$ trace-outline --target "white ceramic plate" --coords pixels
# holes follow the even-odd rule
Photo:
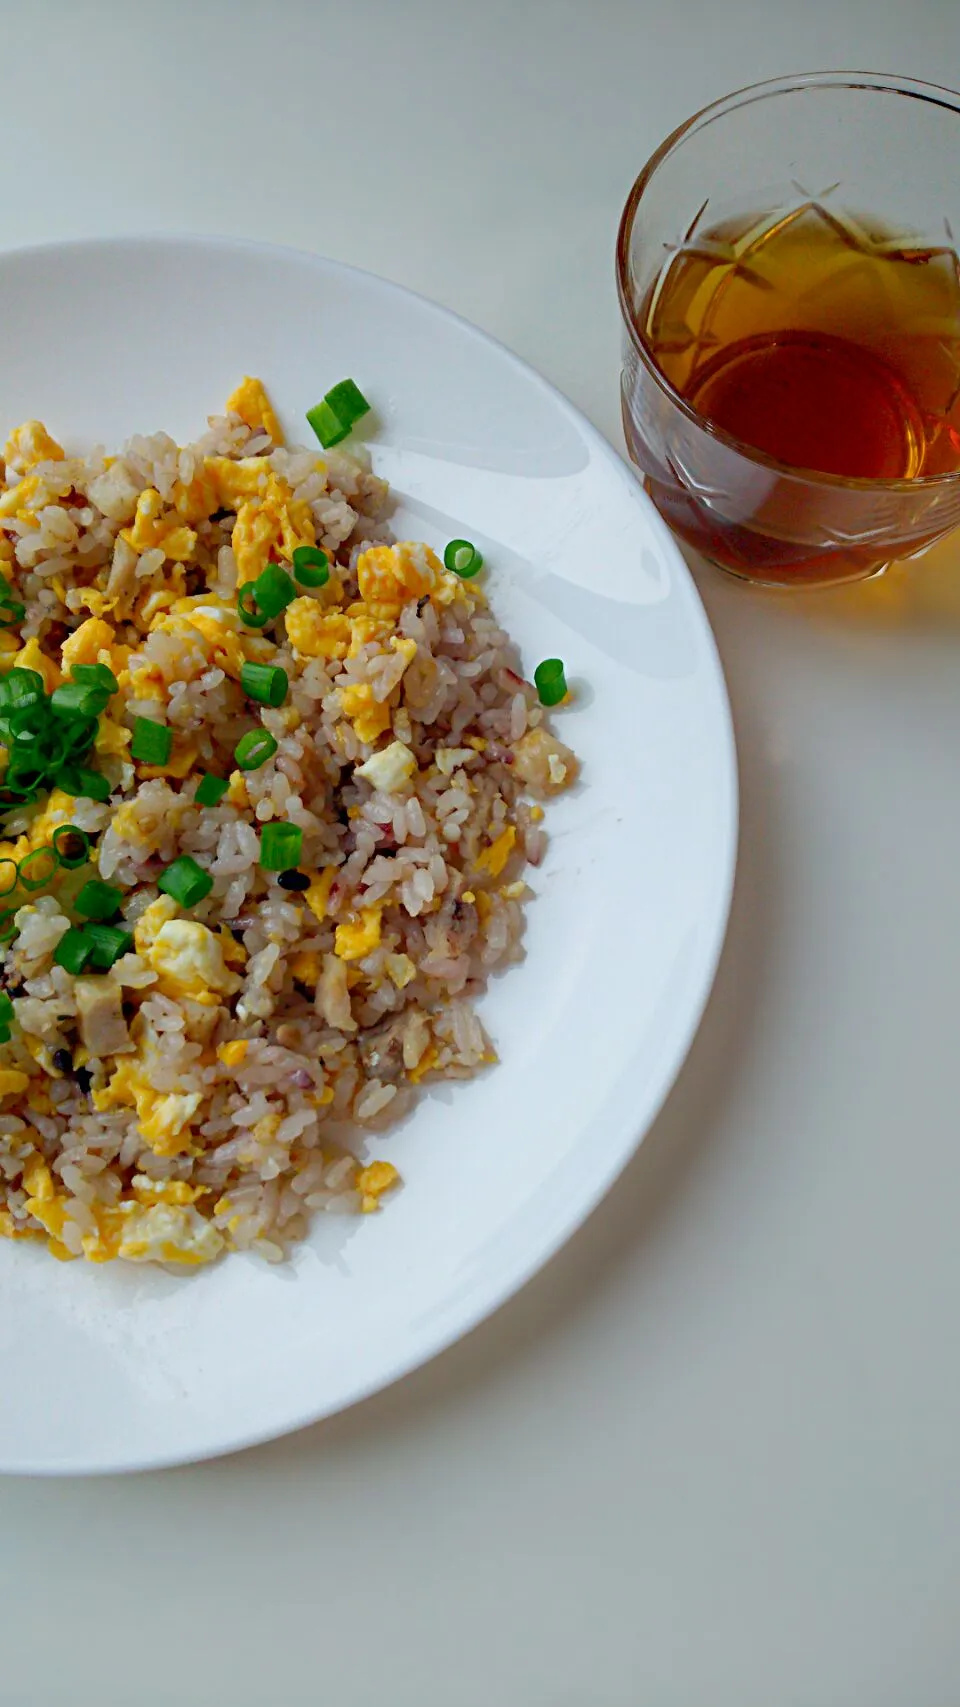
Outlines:
[[[583,758],[583,786],[548,810],[549,856],[534,880],[525,965],[494,982],[482,1009],[503,1063],[473,1084],[437,1089],[389,1143],[407,1186],[380,1216],[320,1219],[309,1244],[281,1269],[239,1255],[187,1277],[125,1266],[58,1265],[40,1248],[0,1240],[0,1469],[39,1472],[109,1471],[199,1459],[267,1438],[339,1410],[424,1362],[500,1305],[566,1240],[618,1175],[653,1119],[687,1051],[714,974],[726,921],[736,847],[736,768],[725,689],[708,624],[680,554],[629,470],[581,416],[531,370],[472,326],[391,284],[321,259],[254,245],[204,240],[120,240],[45,248],[0,256],[0,430],[36,415],[73,451],[163,427],[183,440],[195,437],[244,372],[262,375],[291,435],[307,439],[303,413],[331,383],[350,373],[376,405],[375,464],[400,495],[399,533],[439,543],[462,534],[482,545],[494,607],[520,643],[528,673],[542,656],[563,657],[577,702],[560,716],[561,733]]]

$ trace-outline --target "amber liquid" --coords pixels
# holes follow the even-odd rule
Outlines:
[[[652,289],[639,315],[645,341],[657,364],[678,392],[716,427],[787,468],[855,479],[911,479],[960,469],[960,269],[952,247],[911,247],[876,225],[811,204],[783,216],[759,215],[697,233],[683,244]],[[679,485],[655,495],[670,520],[706,552],[728,562],[726,530],[715,506],[699,506]],[[763,565],[777,545],[741,516],[734,530],[731,566]]]

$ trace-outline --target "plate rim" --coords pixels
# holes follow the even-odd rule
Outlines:
[[[282,1422],[231,1431],[218,1444],[135,1455],[122,1460],[74,1461],[64,1454],[56,1461],[0,1458],[0,1474],[48,1477],[128,1474],[206,1462],[276,1440],[351,1409],[427,1365],[496,1314],[540,1272],[587,1222],[629,1164],[660,1115],[688,1057],[714,987],[730,919],[741,835],[739,770],[735,726],[726,678],[716,638],[695,580],[678,545],[630,464],[572,400],[507,344],[455,310],[410,287],[371,270],[315,251],[254,238],[191,231],[123,232],[0,248],[0,285],[7,263],[68,253],[137,248],[237,251],[295,262],[321,272],[359,279],[413,302],[457,326],[517,366],[576,427],[626,484],[635,486],[650,527],[672,563],[710,666],[720,714],[715,732],[721,745],[725,775],[721,780],[725,841],[717,860],[714,913],[698,955],[697,994],[672,1049],[653,1078],[645,1115],[638,1124],[625,1116],[619,1122],[612,1160],[535,1250],[484,1289],[452,1326],[444,1327],[376,1374],[345,1385],[339,1394]]]

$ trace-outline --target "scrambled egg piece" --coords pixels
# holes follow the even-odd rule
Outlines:
[[[358,584],[361,597],[366,604],[377,607],[398,609],[408,600],[430,594],[442,581],[444,574],[443,566],[430,548],[422,544],[406,542],[391,546],[373,546],[360,555],[357,565]]]
[[[476,870],[481,871],[486,870],[494,878],[500,875],[504,869],[516,842],[516,828],[511,825],[506,828],[490,845],[481,852],[476,861]]]
[[[308,503],[302,500],[295,500],[290,485],[270,471],[265,483],[255,496],[244,499],[239,505],[231,542],[237,569],[237,582],[239,587],[258,576],[274,556],[290,562],[297,546],[315,543],[315,529],[312,512]],[[229,465],[233,469],[244,466],[235,462]],[[251,458],[250,463],[262,460]]]
[[[139,777],[145,780],[153,778],[170,777],[181,781],[192,772],[198,756],[198,747],[175,739],[170,757],[164,764],[152,765],[139,764],[138,771]]]
[[[275,445],[280,446],[284,443],[283,434],[262,382],[257,378],[246,376],[227,401],[225,410],[236,414],[253,432],[266,431]]]
[[[375,753],[354,771],[354,775],[364,778],[375,789],[387,794],[398,793],[417,771],[417,762],[414,754],[403,742],[395,740],[386,747]]]
[[[45,490],[38,476],[30,474],[0,494],[0,518],[14,517],[36,525],[36,516],[30,506],[33,502],[42,505]]]
[[[361,1169],[356,1179],[356,1188],[361,1194],[361,1213],[370,1213],[378,1209],[380,1195],[398,1185],[400,1177],[398,1171],[392,1164],[380,1160]]]
[[[97,616],[90,616],[62,643],[61,658],[64,672],[69,672],[78,664],[89,664],[105,661],[112,668],[112,650],[116,636],[112,626]]]
[[[320,972],[320,957],[316,951],[308,950],[301,950],[290,959],[290,972],[293,979],[308,986],[315,986],[319,978]]]
[[[198,1266],[214,1260],[224,1248],[224,1239],[215,1226],[191,1205],[175,1205],[162,1201],[150,1207],[125,1206],[121,1238],[115,1254],[128,1261],[156,1261]]]
[[[12,432],[4,447],[3,456],[6,464],[21,473],[26,473],[37,464],[46,461],[59,461],[64,459],[64,450],[50,435],[42,422],[35,420],[28,420]]]
[[[315,598],[301,597],[290,602],[285,611],[286,630],[291,646],[303,656],[342,660],[350,647],[353,626],[349,618],[341,611],[326,611]]]
[[[236,620],[235,611],[226,602],[209,595],[179,599],[171,607],[169,613],[157,619],[151,627],[174,635],[182,634],[185,625],[206,642],[211,663],[220,668],[228,675],[238,680],[246,657],[241,638],[229,622]]]
[[[2,665],[33,670],[42,676],[46,693],[52,693],[62,680],[61,672],[55,662],[42,653],[38,639],[34,637],[27,641],[21,649],[11,656],[3,657]]]
[[[134,523],[121,531],[119,536],[139,554],[151,549],[161,549],[169,560],[180,562],[187,561],[192,557],[196,547],[197,535],[192,529],[183,524],[178,514],[167,510],[166,502],[155,488],[146,488],[137,499]]]
[[[192,1147],[191,1120],[203,1101],[201,1093],[159,1093],[148,1083],[151,1070],[150,1051],[143,1038],[136,1058],[120,1060],[106,1085],[93,1092],[93,1102],[98,1112],[106,1112],[115,1107],[135,1106],[142,1138],[157,1155],[167,1157],[189,1152]]]
[[[98,755],[124,758],[132,738],[130,730],[101,715],[94,746]]]
[[[249,1041],[245,1039],[236,1039],[228,1042],[220,1046],[217,1051],[218,1059],[226,1066],[233,1067],[241,1064],[245,1058],[249,1048]]]
[[[311,883],[309,887],[303,894],[303,899],[319,922],[323,922],[326,917],[330,892],[336,875],[336,868],[328,865]]]
[[[361,960],[378,947],[381,939],[381,917],[383,908],[381,904],[364,908],[336,928],[334,953],[343,961]]]
[[[150,942],[134,934],[138,951],[158,976],[158,986],[161,992],[175,999],[186,997],[204,1006],[218,1006],[225,995],[234,994],[241,986],[242,980],[227,967],[219,937],[200,922],[169,917],[158,929]],[[142,916],[139,928],[157,903],[153,903]]]
[[[352,724],[358,739],[365,744],[371,744],[391,726],[391,711],[388,703],[375,701],[372,689],[368,683],[346,685],[339,690],[341,707],[344,714]]]

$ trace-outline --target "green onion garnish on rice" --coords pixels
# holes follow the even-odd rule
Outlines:
[[[277,751],[277,741],[265,728],[249,732],[241,738],[235,749],[234,756],[237,766],[242,770],[254,770],[269,760]]]
[[[123,890],[98,879],[90,879],[84,884],[76,898],[75,905],[76,912],[83,917],[96,922],[102,922],[110,919],[117,910],[123,898]]]
[[[325,393],[324,401],[342,423],[350,428],[370,410],[370,404],[351,377],[336,384]]]
[[[557,705],[564,699],[568,691],[562,659],[552,658],[540,663],[534,671],[534,680],[540,703],[546,707]]]
[[[53,958],[55,964],[62,967],[70,974],[76,976],[82,972],[90,960],[93,946],[85,932],[72,926],[60,940],[54,953]]]
[[[444,551],[443,560],[446,568],[464,579],[473,578],[483,566],[483,556],[472,543],[463,539],[454,539],[448,543]]]
[[[306,418],[324,449],[331,448],[348,436],[356,422],[369,412],[370,405],[353,380],[348,378],[338,383],[328,391],[320,402],[307,412]]]
[[[54,780],[55,785],[75,798],[90,798],[104,804],[109,800],[111,791],[109,783],[101,774],[79,766],[65,765],[57,771]]]
[[[300,584],[307,587],[321,587],[328,582],[330,573],[328,554],[321,549],[309,546],[300,546],[294,549],[292,561],[295,579]]]
[[[83,928],[82,934],[90,950],[90,962],[94,969],[107,972],[119,958],[133,948],[134,941],[132,933],[120,928],[100,923],[90,923]]]
[[[86,863],[89,855],[90,839],[86,833],[76,825],[60,825],[53,833],[52,842],[62,866],[68,870],[77,869]]]
[[[300,827],[291,824],[274,822],[265,825],[262,831],[259,863],[262,869],[272,871],[285,871],[298,865],[302,851],[303,833]]]
[[[0,592],[0,627],[7,627],[12,626],[21,621],[27,612],[24,604],[14,598],[10,592],[7,590]]]
[[[243,622],[249,627],[260,628],[264,627],[268,620],[267,616],[257,608],[254,582],[247,582],[241,588],[237,597],[238,612]]]
[[[253,584],[257,608],[270,620],[279,615],[282,611],[296,596],[296,585],[288,572],[276,564],[269,564]]]
[[[29,852],[19,864],[19,881],[26,890],[31,891],[43,888],[53,877],[59,865],[59,858],[52,846],[43,846]]]
[[[229,783],[223,779],[208,773],[202,776],[194,797],[195,804],[205,807],[213,807],[217,805],[228,791]]]
[[[87,664],[80,663],[73,666],[71,673],[72,679],[86,686],[95,686],[109,691],[111,695],[119,691],[119,683],[113,671],[107,666],[101,663]]]
[[[14,1016],[14,1007],[13,1002],[6,992],[0,992],[0,1023],[7,1024]]]
[[[43,678],[38,672],[20,667],[13,667],[0,681],[0,718],[8,716],[13,710],[19,707],[44,701],[45,689]]]
[[[169,760],[173,744],[173,731],[167,726],[152,719],[138,716],[134,722],[133,733],[130,750],[131,757],[137,762],[152,765],[163,766]]]
[[[256,701],[275,709],[282,705],[287,695],[289,683],[286,672],[281,667],[246,661],[242,664],[240,682],[243,693]]]
[[[182,855],[173,861],[165,870],[158,881],[158,887],[183,907],[192,907],[205,898],[213,888],[213,878],[188,855]]]

